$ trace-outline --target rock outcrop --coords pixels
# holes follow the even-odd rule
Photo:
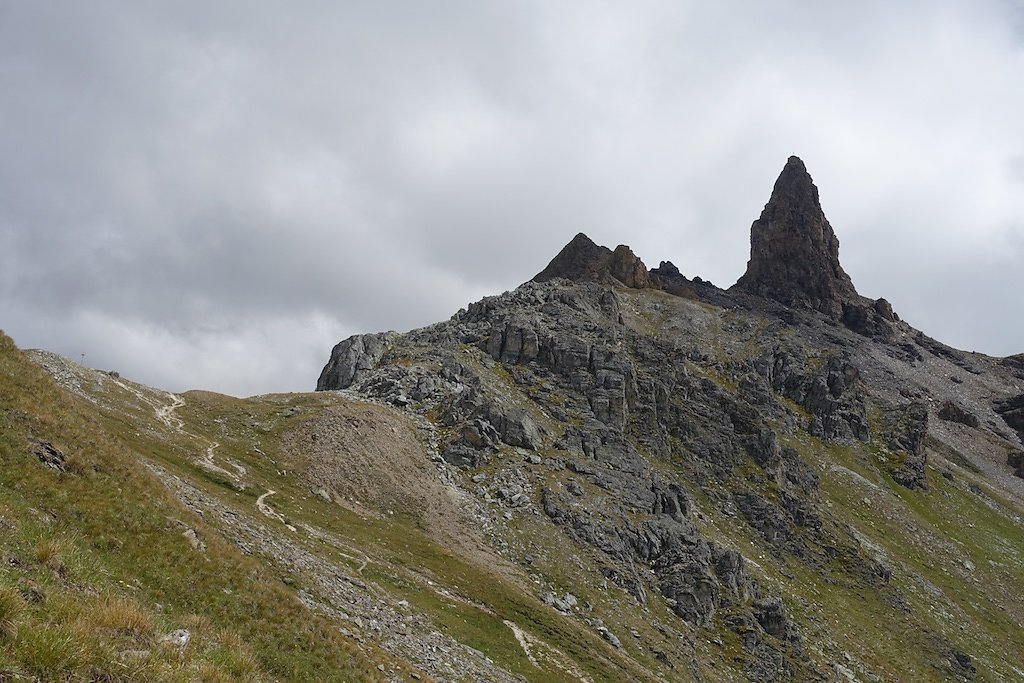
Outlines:
[[[945,421],[956,422],[972,428],[979,428],[980,422],[976,415],[973,414],[951,400],[946,400],[938,411],[938,417]]]
[[[651,279],[645,264],[625,245],[620,245],[613,251],[603,246],[599,246],[583,233],[578,233],[541,272],[532,279],[536,282],[544,282],[557,278],[579,281],[595,280],[600,281],[610,277],[630,288],[646,288],[651,286]]]
[[[1007,425],[1016,431],[1022,443],[1024,443],[1024,394],[998,401],[994,405],[994,411],[1001,416]]]
[[[317,384],[317,391],[327,390],[346,389],[356,382],[367,372],[373,369],[386,350],[389,338],[393,336],[388,333],[357,335],[344,340],[337,344],[332,351],[330,359],[323,369]]]
[[[554,257],[544,269],[532,279],[537,282],[544,282],[557,278],[576,280],[596,279],[602,270],[606,268],[611,259],[612,253],[607,247],[597,245],[585,233],[580,232]]]
[[[746,272],[735,285],[737,289],[760,296],[770,298],[791,307],[816,309],[834,320],[842,319],[843,303],[860,299],[850,278],[839,263],[839,242],[821,207],[817,190],[801,159],[791,156],[776,182],[770,199],[751,229],[751,254]]]
[[[773,300],[791,308],[816,311],[864,336],[886,341],[895,338],[894,324],[899,319],[886,299],[873,300],[860,296],[839,261],[839,242],[821,207],[817,188],[799,157],[791,156],[776,181],[771,197],[751,229],[751,253],[747,269],[732,290]]]

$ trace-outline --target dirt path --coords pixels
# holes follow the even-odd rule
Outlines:
[[[118,385],[129,390],[142,400],[153,405],[157,418],[168,427],[179,432],[184,432],[184,421],[175,415],[175,411],[186,404],[180,396],[167,392],[167,397],[171,399],[170,403],[163,405],[158,405],[150,401],[140,392],[130,389],[125,384],[115,381]]]
[[[539,668],[539,664],[532,653],[527,634],[513,622],[504,619],[503,623],[512,630],[514,636],[526,655],[531,664]]]
[[[370,557],[360,550],[354,547],[350,544],[342,541],[334,535],[305,523],[300,523],[299,527],[312,537],[328,545],[332,546],[338,555],[352,561],[360,564],[356,571],[358,575],[363,572],[370,562]]]
[[[511,621],[506,619],[502,622],[512,631],[516,640],[532,664],[540,669],[544,668],[538,661],[539,656],[550,666],[558,669],[581,683],[593,683],[593,679],[560,650],[536,638]]]
[[[246,552],[264,556],[277,566],[306,577],[308,585],[305,591],[299,591],[300,599],[306,607],[336,620],[346,631],[351,630],[396,656],[409,661],[435,681],[469,680],[502,683],[516,683],[522,679],[512,676],[481,653],[463,645],[444,633],[429,617],[410,609],[369,581],[358,578],[344,564],[313,553],[296,537],[275,530],[275,525],[263,522],[229,506],[215,496],[196,487],[186,480],[152,463],[147,465],[182,503],[209,521],[215,521],[225,535]],[[265,503],[276,491],[268,490],[260,498],[260,511],[272,519],[278,519],[278,514]],[[363,628],[365,623],[375,624],[373,628]]]
[[[228,464],[236,471],[233,473],[215,463],[215,452],[220,443],[189,431],[185,429],[185,423],[183,419],[177,416],[176,411],[185,405],[185,401],[178,395],[168,392],[159,392],[166,395],[168,401],[164,403],[158,401],[132,386],[116,378],[107,375],[107,379],[152,408],[158,420],[169,429],[178,433],[206,443],[205,458],[197,462],[200,466],[210,472],[218,474],[233,480],[240,489],[245,489],[245,484],[242,479],[248,473],[245,467],[229,460]]]
[[[266,499],[277,492],[269,488],[266,492],[259,496],[256,502],[257,509],[265,516],[279,521],[283,524],[290,530],[294,532],[298,530],[290,524],[289,524],[283,516],[265,503]]]

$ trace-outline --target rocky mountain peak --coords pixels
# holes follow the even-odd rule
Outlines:
[[[610,261],[612,253],[607,247],[599,246],[581,231],[554,257],[544,269],[532,279],[537,282],[544,282],[557,278],[576,280],[592,279],[601,266]]]
[[[746,272],[735,285],[737,289],[776,300],[788,306],[817,310],[836,320],[843,317],[843,303],[860,300],[849,276],[839,263],[839,242],[821,207],[818,192],[803,162],[796,156],[791,155],[776,182],[771,197],[751,229],[751,255]]]
[[[578,281],[603,280],[610,276],[628,287],[643,288],[650,286],[650,276],[644,263],[625,245],[620,245],[613,251],[604,246],[598,245],[582,232],[576,235],[552,260],[547,267],[532,279],[536,282],[544,282],[557,278],[561,278]]]

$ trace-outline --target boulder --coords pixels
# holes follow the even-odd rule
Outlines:
[[[59,448],[48,441],[34,438],[30,438],[31,450],[41,463],[55,470],[66,471],[66,454]]]
[[[317,391],[346,389],[353,385],[364,375],[375,367],[384,354],[393,336],[393,333],[378,333],[352,336],[340,342],[333,348],[328,362],[323,369],[317,384]]]

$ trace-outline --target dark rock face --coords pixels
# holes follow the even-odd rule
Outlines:
[[[1024,478],[1024,451],[1011,451],[1007,457],[1007,463],[1014,471],[1015,475],[1021,478]]]
[[[956,422],[974,428],[980,427],[980,420],[974,415],[952,401],[946,400],[938,412],[938,417],[945,421]]]
[[[866,406],[860,382],[860,372],[850,361],[849,355],[844,353],[830,354],[821,365],[814,362],[799,348],[776,343],[752,361],[734,366],[733,372],[740,377],[739,385],[752,396],[759,396],[758,402],[770,401],[773,393],[794,401],[812,415],[812,421],[808,429],[813,435],[825,440],[852,439],[866,442],[870,437],[866,414]]]
[[[893,340],[895,333],[892,323],[899,320],[886,299],[872,301],[860,296],[839,261],[839,242],[821,207],[817,189],[801,160],[795,156],[789,158],[774,187],[771,197],[751,229],[751,254],[746,271],[734,286],[735,290],[771,299],[792,308],[815,310],[865,336],[885,340]]]
[[[661,261],[658,268],[650,270],[650,278],[653,286],[674,295],[689,298],[695,298],[695,290],[692,283],[687,279],[671,261]]]
[[[651,280],[645,265],[626,245],[619,245],[613,253],[609,266],[610,275],[630,288],[647,288],[651,286]]]
[[[348,388],[362,377],[366,373],[374,368],[386,350],[390,333],[379,333],[353,336],[337,344],[332,351],[330,359],[323,369],[317,384],[317,391],[344,389]]]
[[[791,307],[816,309],[835,320],[842,319],[843,302],[859,299],[851,280],[839,263],[839,242],[821,208],[817,190],[802,161],[794,156],[789,159],[775,184],[770,200],[751,228],[751,257],[746,271],[734,287],[749,293],[773,299]]]
[[[1023,444],[1024,442],[1024,393],[1014,397],[998,401],[994,405],[994,411],[1001,416],[1007,425],[1016,431]]]
[[[926,455],[924,445],[928,427],[928,407],[921,402],[912,402],[902,406],[889,408],[884,415],[881,437],[886,441],[891,452],[885,463],[890,474],[897,483],[907,488],[927,490],[928,486],[926,475]]]
[[[953,672],[964,680],[974,680],[977,674],[977,669],[974,664],[971,656],[956,649],[950,651],[949,659]]]
[[[1017,354],[1002,359],[1001,364],[1009,368],[1013,371],[1015,376],[1019,379],[1024,379],[1024,354]]]
[[[582,280],[595,279],[611,260],[612,253],[607,247],[599,246],[582,232],[576,235],[551,261],[545,268],[532,279],[537,282],[544,282],[557,278],[562,278],[572,280]]]
[[[573,539],[596,547],[627,568],[639,563],[654,569],[660,591],[677,615],[691,624],[706,626],[722,606],[748,603],[759,591],[747,573],[745,560],[739,552],[718,546],[701,538],[692,523],[680,510],[690,507],[684,492],[673,484],[670,488],[674,502],[669,513],[662,512],[658,502],[650,512],[655,517],[646,523],[609,526],[593,516],[582,503],[565,494],[546,488],[542,496],[544,512]],[[647,601],[641,578],[629,572],[609,569],[606,576],[631,593],[641,605]],[[659,485],[656,481],[653,487],[656,491]]]
[[[888,301],[883,298],[873,302],[856,302],[850,301],[842,302],[842,322],[850,329],[864,336],[887,341],[895,338],[895,331],[891,323],[899,320]]]
[[[651,286],[651,279],[646,267],[627,245],[620,245],[613,251],[603,246],[599,246],[583,233],[578,233],[541,272],[532,279],[536,282],[544,282],[557,278],[561,278],[578,281],[601,280],[610,276],[624,285],[633,288],[646,288]]]

